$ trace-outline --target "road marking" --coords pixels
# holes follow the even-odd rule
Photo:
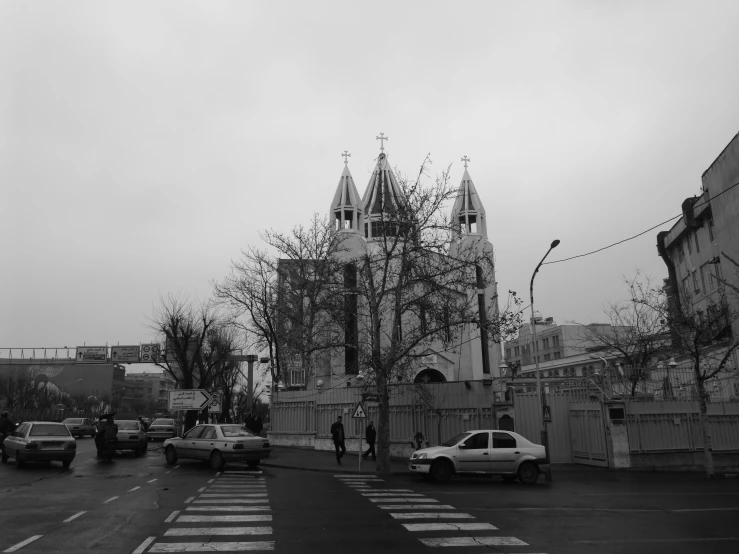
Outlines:
[[[77,513],[65,520],[62,521],[65,523],[66,523],[70,522],[86,513],[86,511],[81,511]]]
[[[213,483],[215,479],[209,479],[211,480],[207,481],[207,484],[209,484]]]
[[[456,508],[450,505],[432,504],[434,505],[424,504],[397,504],[393,505],[379,505],[378,507],[382,509],[389,510],[407,510],[411,509],[420,510],[426,509],[441,510],[456,510]]]
[[[149,537],[141,543],[141,545],[134,550],[132,554],[143,554],[143,553],[146,549],[156,538],[156,536],[151,536],[153,537]]]
[[[417,532],[436,531],[465,531],[496,530],[498,528],[488,523],[479,522],[471,523],[456,523],[440,522],[438,523],[417,523],[401,524],[409,531]]]
[[[223,523],[230,522],[243,522],[266,521],[272,521],[272,515],[206,515],[182,515],[177,519],[177,523],[192,523],[219,522]]]
[[[589,544],[593,545],[606,544],[627,544],[650,543],[670,543],[693,542],[707,542],[730,541],[739,541],[739,537],[716,537],[714,538],[675,538],[653,539],[636,539],[630,540],[626,539],[622,540],[595,540],[573,541],[574,544]]]
[[[266,490],[266,485],[243,485],[239,484],[231,485],[225,485],[215,484],[208,487],[209,489],[236,490],[262,490]]]
[[[274,550],[274,541],[259,541],[257,542],[213,542],[191,543],[157,543],[148,551],[152,553],[187,552],[236,552],[258,550]]]
[[[262,470],[228,470],[223,472],[224,475],[251,475],[262,474]]]
[[[169,471],[165,471],[166,474],[168,474],[172,472],[168,470]]]
[[[195,499],[194,495],[193,497],[188,497],[190,498],[186,499],[184,503],[187,504],[191,502]]]
[[[369,489],[370,491],[375,492],[399,493],[413,493],[415,494],[413,490],[409,489]]]
[[[91,459],[89,460],[88,460],[85,462],[83,463],[89,464],[87,463],[92,463],[96,461],[96,459]]]
[[[368,498],[372,502],[388,502],[386,503],[395,502],[399,503],[408,502],[417,502],[434,503],[439,501],[435,499],[414,497],[410,498],[404,498]]]
[[[241,493],[237,492],[231,493],[227,493],[206,493],[201,495],[202,498],[239,498],[244,497],[251,498],[262,497],[266,497],[269,495],[266,493]]]
[[[103,504],[106,504],[115,500],[119,498],[119,496],[114,496],[104,501]]]
[[[206,528],[171,528],[165,532],[164,536],[195,536],[204,535],[208,536],[223,535],[264,535],[273,534],[272,527],[208,527]]]
[[[155,478],[153,479],[146,482],[148,483],[152,483],[158,480],[159,479]]]
[[[269,499],[266,498],[262,499],[232,499],[208,498],[210,499],[195,500],[191,503],[196,504],[255,504],[268,503]]]
[[[10,552],[14,552],[36,540],[42,537],[42,535],[35,535],[3,551],[7,553]]]
[[[216,472],[215,476],[218,477],[222,474],[221,473],[220,471],[218,472]]]
[[[270,506],[225,506],[203,505],[196,506],[191,506],[186,508],[186,511],[202,511],[225,512],[246,512],[267,511],[271,510]]]
[[[133,492],[141,488],[140,486],[136,486],[126,492]]]
[[[362,492],[361,495],[365,497],[396,497],[394,498],[403,497],[423,497],[423,494],[409,492],[399,493],[377,492]]]
[[[461,513],[455,512],[451,513],[433,512],[401,512],[399,513],[390,513],[389,515],[395,519],[474,519],[474,516],[466,513]]]
[[[165,520],[166,523],[171,523],[180,512],[179,510],[176,510],[172,512]]]
[[[200,493],[204,492],[206,489],[206,487],[202,487],[200,488],[199,488],[197,492]]]
[[[514,537],[449,537],[447,538],[424,538],[418,539],[427,546],[436,547],[471,546],[528,546],[528,544]]]
[[[376,476],[372,475],[357,475],[342,474],[338,474],[333,476],[340,479],[374,479],[378,480],[380,479]]]

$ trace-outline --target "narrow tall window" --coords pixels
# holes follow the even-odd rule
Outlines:
[[[700,244],[698,232],[698,229],[696,229],[695,232],[694,241],[695,239],[696,252],[699,253],[700,251]]]
[[[708,219],[708,226],[709,238],[712,243],[715,240],[714,237],[714,223],[712,217]]]
[[[692,235],[688,234],[686,237],[686,239],[688,255],[692,255]]]
[[[698,279],[697,271],[693,271],[692,274],[693,284],[695,293],[697,294],[701,291],[700,290]]]

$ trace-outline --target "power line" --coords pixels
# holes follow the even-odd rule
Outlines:
[[[657,228],[683,216],[683,214],[681,213],[650,228],[633,236],[611,244],[593,251],[559,260],[545,262],[541,265],[547,265],[559,263],[591,255],[632,240],[641,236]],[[698,204],[693,205],[691,209],[704,205],[733,189],[734,187],[739,186],[739,182],[736,182],[728,188],[717,195],[709,199]]]

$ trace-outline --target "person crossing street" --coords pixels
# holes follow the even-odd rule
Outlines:
[[[371,453],[373,460],[376,460],[375,444],[376,438],[376,430],[374,426],[373,421],[370,421],[366,429],[365,436],[365,440],[369,446],[367,450],[362,456],[366,461]]]
[[[336,458],[339,465],[341,465],[341,459],[346,452],[345,441],[345,434],[342,420],[342,416],[338,416],[337,421],[332,425],[330,430],[331,432],[336,451]]]

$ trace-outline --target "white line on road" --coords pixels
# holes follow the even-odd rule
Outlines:
[[[175,468],[176,469],[180,468],[180,465],[176,465]]]
[[[232,490],[236,489],[253,490],[266,490],[266,485],[262,484],[236,484],[232,485],[218,484],[214,484],[209,487],[211,489],[223,489]]]
[[[77,513],[65,520],[62,521],[65,523],[66,523],[70,522],[86,513],[86,511],[81,511]]]
[[[396,498],[411,497],[422,497],[425,495],[418,493],[407,492],[399,493],[376,492],[362,492],[361,495],[365,497],[392,497]]]
[[[216,472],[215,476],[218,477],[222,474],[221,473],[220,471],[218,472]]]
[[[256,541],[254,542],[213,542],[191,543],[157,543],[148,551],[152,553],[189,552],[237,552],[259,550],[274,550],[274,541]]]
[[[432,504],[434,505],[426,504],[397,504],[393,505],[379,505],[378,507],[382,509],[389,510],[410,510],[408,509],[417,510],[429,509],[438,510],[455,510],[456,508],[450,505]]]
[[[237,492],[231,493],[227,493],[206,493],[201,495],[202,498],[240,498],[244,497],[249,498],[267,497],[269,495],[266,493],[241,493]]]
[[[184,503],[187,504],[191,502],[195,499],[194,495],[193,497],[188,497],[190,498],[186,499]]]
[[[220,515],[216,516],[212,515],[182,515],[177,519],[177,523],[221,523],[267,521],[272,521],[272,515]]]
[[[399,493],[412,493],[416,494],[413,490],[409,489],[378,489],[374,488],[376,489],[370,489],[368,490],[374,493],[376,492]]]
[[[159,479],[155,478],[153,479],[146,482],[148,483],[152,483],[158,480]]]
[[[378,480],[380,479],[376,476],[372,475],[359,475],[342,474],[338,474],[333,476],[340,479],[374,479]]]
[[[126,492],[133,492],[141,488],[140,486],[136,486]]]
[[[151,536],[153,537],[149,537],[141,543],[141,545],[134,550],[132,554],[143,554],[143,553],[146,549],[156,538],[156,536]]]
[[[268,503],[269,499],[266,498],[262,499],[235,499],[207,498],[209,499],[195,500],[191,504],[261,504]]]
[[[207,484],[210,484],[214,482],[216,480],[214,479],[209,479],[211,480],[207,481]]]
[[[199,488],[197,492],[200,493],[204,492],[206,489],[206,487],[202,487],[200,488]]]
[[[186,507],[186,511],[201,511],[224,512],[248,512],[267,511],[271,511],[270,506],[226,506],[204,505],[199,505],[195,506]]]
[[[395,519],[475,519],[472,515],[465,513],[451,512],[453,513],[431,512],[401,512],[397,513],[390,513],[389,515]]]
[[[471,523],[455,523],[441,522],[439,523],[417,523],[401,524],[409,531],[417,532],[438,531],[476,531],[487,530],[494,531],[498,528],[488,523],[479,522]]]
[[[103,504],[106,504],[115,500],[119,498],[119,496],[114,496],[104,501]]]
[[[165,532],[164,536],[198,536],[203,535],[207,536],[226,535],[264,535],[273,534],[272,527],[207,527],[205,528],[171,528]]]
[[[170,472],[172,471],[168,470],[164,472],[167,474],[172,473]]]
[[[166,523],[171,523],[180,512],[179,510],[176,510],[172,512],[165,520]]]
[[[405,502],[411,502],[432,503],[439,502],[435,499],[414,497],[410,498],[402,497],[404,498],[368,498],[372,502],[384,502],[388,503],[392,502],[396,502],[400,503]]]
[[[436,547],[471,546],[528,546],[526,543],[514,537],[449,537],[447,538],[424,538],[418,539],[427,546]]]
[[[14,552],[36,540],[42,537],[42,535],[35,535],[3,551],[7,553],[10,552]]]

